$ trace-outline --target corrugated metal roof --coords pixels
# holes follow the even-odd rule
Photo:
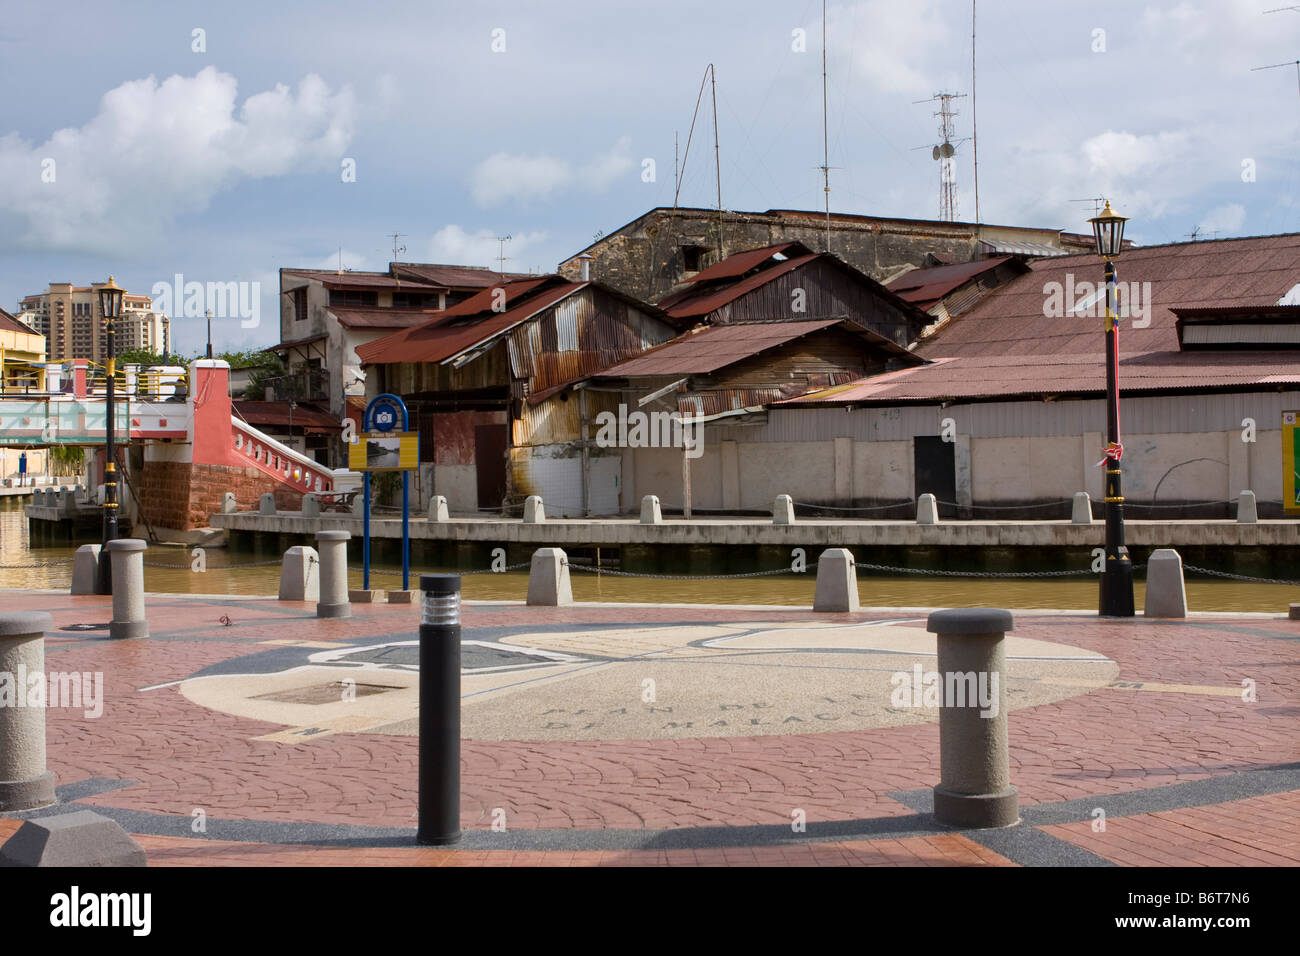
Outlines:
[[[1034,257],[1048,257],[1059,256],[1067,254],[1064,250],[1045,244],[1020,241],[998,240],[980,240],[980,251],[986,254],[1003,254],[1022,255]]]
[[[438,264],[392,262],[390,266],[391,273],[404,278],[413,278],[436,285],[459,289],[470,288],[486,288],[517,279],[529,277],[525,274],[496,272],[484,267]]]
[[[702,270],[692,277],[682,280],[688,283],[696,283],[740,276],[777,255],[783,255],[790,257],[809,254],[811,250],[798,241],[789,241],[734,254]]]
[[[8,312],[0,308],[0,329],[25,334],[39,335],[40,333],[29,327]]]
[[[445,314],[436,310],[423,310],[380,308],[372,309],[344,308],[329,308],[328,311],[332,313],[342,325],[349,328],[370,329],[397,329],[408,328],[427,322],[431,317]]]
[[[1030,360],[1018,355],[983,356],[936,359],[932,365],[895,371],[789,400],[781,404],[891,404],[915,402],[931,402],[1011,396],[1104,394],[1105,388],[1105,364],[1099,355],[1047,354]],[[1263,385],[1300,384],[1300,358],[1288,361],[1276,352],[1236,351],[1228,352],[1164,352],[1124,357],[1119,366],[1121,393],[1256,387]]]
[[[1010,260],[1009,256],[991,258],[929,268],[915,269],[887,283],[885,287],[905,301],[912,303],[924,308],[947,295],[983,273],[994,270],[999,266]]]
[[[516,303],[503,312],[492,311],[491,306],[496,289],[486,289],[456,306],[437,314],[434,320],[418,327],[402,330],[367,344],[358,346],[356,350],[362,362],[368,364],[442,362],[486,342],[581,288],[583,283],[567,281],[555,276],[548,276],[508,283],[504,287],[506,304]]]
[[[694,285],[669,296],[659,302],[658,306],[675,319],[686,319],[705,315],[718,309],[780,276],[793,270],[817,258],[819,254],[809,253],[777,263],[769,268],[743,278],[720,289],[709,291]]]
[[[289,427],[291,420],[294,430],[336,432],[341,431],[341,423],[335,416],[307,405],[299,404],[290,411],[289,403],[237,399],[232,401],[233,410],[247,423],[256,426],[264,425]]]
[[[319,281],[327,288],[366,288],[398,290],[399,286],[403,289],[435,290],[439,287],[426,282],[407,279],[398,279],[386,273],[370,272],[340,272],[327,270],[294,269],[284,268],[280,272]]]

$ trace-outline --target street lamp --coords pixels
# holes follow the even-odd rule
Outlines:
[[[1090,221],[1093,227],[1097,251],[1104,261],[1105,289],[1105,323],[1107,358],[1107,412],[1108,442],[1105,452],[1105,564],[1100,581],[1099,614],[1103,616],[1134,617],[1132,566],[1124,538],[1121,458],[1123,453],[1120,431],[1118,380],[1119,351],[1115,293],[1116,272],[1113,260],[1121,254],[1124,228],[1127,218],[1114,213],[1107,200],[1104,210]]]
[[[170,328],[170,319],[167,315],[163,315],[161,321],[163,328],[163,366],[169,365]]]
[[[211,330],[211,323],[212,313],[210,309],[205,311],[205,315],[207,322],[207,336],[206,359],[213,359],[213,354]]]
[[[107,355],[104,488],[102,545],[98,569],[97,594],[112,594],[111,561],[107,545],[118,537],[118,512],[115,439],[115,322],[121,312],[124,290],[115,283],[114,278],[110,275],[108,282],[99,288],[100,310],[106,322],[106,349]]]

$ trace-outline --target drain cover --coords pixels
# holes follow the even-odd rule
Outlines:
[[[345,689],[357,698],[373,695],[396,689],[403,689],[399,686],[392,686],[358,683],[346,686],[342,680],[329,683],[274,692],[256,696],[251,699],[297,704],[320,705],[339,702],[344,699]]]

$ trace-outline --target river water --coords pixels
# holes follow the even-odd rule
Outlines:
[[[865,606],[1059,608],[1096,609],[1098,584],[1095,578],[978,579],[925,576],[869,576],[859,575],[860,599]],[[571,574],[574,597],[579,601],[740,604],[812,606],[815,574],[792,574],[733,579],[701,578],[682,580],[626,577],[575,571]],[[276,595],[279,581],[278,563],[251,566],[249,555],[229,555],[225,549],[206,549],[206,571],[193,571],[191,553],[184,547],[154,546],[146,552],[145,589],[154,592],[248,595]],[[0,499],[0,588],[68,589],[71,579],[73,547],[28,548],[27,523],[18,498]],[[1200,611],[1262,611],[1284,613],[1290,601],[1300,601],[1300,587],[1199,578],[1189,575],[1186,584],[1189,609]],[[463,597],[470,600],[523,600],[527,590],[527,570],[511,572],[466,574],[463,580]],[[401,586],[400,565],[374,564],[370,586],[395,589]],[[412,568],[412,586],[418,586],[418,573],[462,570],[443,567]],[[1141,609],[1144,598],[1144,583],[1136,581],[1135,603]],[[361,572],[350,572],[350,587],[361,588]]]

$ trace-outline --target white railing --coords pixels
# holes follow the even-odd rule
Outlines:
[[[275,474],[283,481],[304,493],[311,492],[315,493],[332,491],[332,472],[324,466],[269,436],[243,421],[232,416],[232,439],[235,450],[251,463]]]

